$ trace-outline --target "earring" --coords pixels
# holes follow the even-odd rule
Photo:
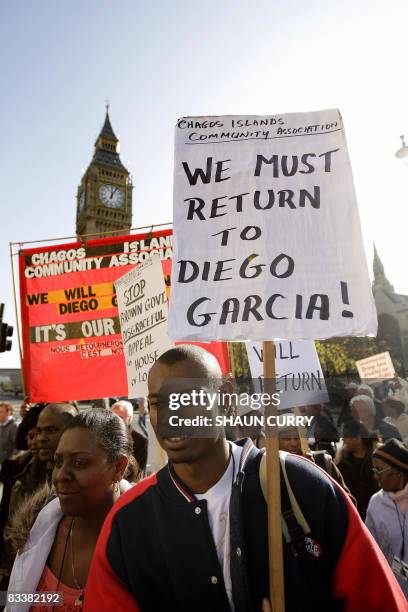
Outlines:
[[[120,490],[120,486],[118,481],[114,481],[113,486],[114,484],[114,492],[118,493]]]

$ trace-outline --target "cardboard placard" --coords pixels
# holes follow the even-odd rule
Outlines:
[[[377,318],[363,245],[351,169],[341,115],[337,109],[317,112],[264,116],[187,117],[178,120],[175,131],[174,215],[175,246],[172,298],[169,319],[169,336],[176,340],[262,340],[273,337],[296,339],[321,339],[335,336],[376,335]]]
[[[128,389],[127,397],[132,398],[144,397],[148,394],[147,381],[149,371],[161,354],[174,346],[167,334],[168,308],[166,291],[160,259],[156,254],[141,265],[131,270],[114,282],[118,301],[119,316],[126,366]]]

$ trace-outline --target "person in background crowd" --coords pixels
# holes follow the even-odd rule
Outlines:
[[[3,496],[1,502],[1,514],[4,532],[4,545],[2,549],[0,571],[1,579],[0,590],[6,590],[11,569],[14,559],[14,554],[11,550],[7,540],[10,518],[23,502],[25,498],[35,493],[45,481],[47,475],[45,462],[40,460],[37,439],[37,424],[39,416],[44,407],[44,404],[37,404],[28,411],[18,427],[16,438],[16,448],[25,452],[7,463],[14,464],[4,485]]]
[[[42,410],[37,423],[37,428],[38,436],[37,441],[40,460],[46,463],[47,475],[47,481],[51,484],[52,476],[52,472],[54,465],[54,456],[58,443],[63,431],[71,419],[78,415],[78,408],[67,402],[49,404]]]
[[[30,472],[33,463],[39,464],[38,458],[37,435],[37,431],[36,427],[40,412],[43,408],[43,404],[38,404],[33,406],[30,412],[26,412],[26,415],[18,426],[15,439],[15,446],[17,451],[23,451],[11,460],[5,460],[0,473],[0,480],[3,484],[3,492],[0,505],[1,509],[1,516],[7,521],[10,497],[11,491],[17,479],[22,477],[23,474]],[[32,485],[28,487],[27,493],[30,493],[37,488],[39,482],[34,478]]]
[[[404,566],[400,563],[408,564],[408,446],[396,439],[391,439],[376,449],[373,455],[374,473],[382,489],[371,498],[367,511],[366,524],[393,570],[406,597],[408,600],[408,565]]]
[[[374,387],[374,392],[375,398],[382,402],[389,393],[389,382],[388,380],[384,380],[380,382]]]
[[[12,415],[12,405],[5,403],[0,403],[0,464],[12,456],[15,446],[15,438],[17,429],[17,425],[13,416]]]
[[[148,431],[146,421],[148,414],[148,401],[147,397],[142,397],[137,399],[138,411],[138,425],[145,437],[148,438]]]
[[[396,427],[399,431],[403,440],[406,441],[408,438],[408,415],[404,412],[405,408],[404,403],[398,400],[393,397],[386,397],[383,402],[384,412],[386,416],[385,421]]]
[[[12,488],[9,512],[13,512],[18,507],[25,497],[34,493],[45,481],[47,473],[46,467],[46,463],[40,459],[38,443],[38,432],[37,425],[41,412],[45,409],[45,404],[39,404],[32,407],[18,427],[16,438],[16,447],[21,450],[26,450],[25,456],[30,459],[25,464],[23,468],[15,477]]]
[[[116,611],[125,612],[170,610],[174,612],[224,612],[248,610],[260,611],[269,592],[267,507],[261,487],[260,468],[264,454],[248,440],[236,444],[227,441],[222,428],[212,429],[213,437],[161,437],[159,421],[166,423],[169,416],[169,398],[174,389],[186,390],[186,380],[200,379],[200,387],[212,393],[220,390],[221,373],[217,360],[208,352],[197,346],[179,345],[160,356],[150,371],[148,382],[149,388],[150,419],[160,443],[170,460],[160,471],[138,483],[117,502],[104,523],[95,551],[86,587],[84,612]],[[403,609],[404,597],[392,573],[368,532],[363,528],[357,512],[345,493],[311,462],[292,454],[286,454],[284,468],[292,491],[310,528],[313,539],[312,550],[307,554],[307,538],[303,540],[302,559],[292,545],[284,543],[284,559],[286,612],[320,610],[377,611],[397,612]],[[189,405],[183,412],[191,415],[197,413],[196,406]],[[225,406],[214,406],[219,415]]]
[[[1,467],[0,474],[0,482],[2,482],[3,486],[0,505],[0,558],[3,552],[3,532],[9,516],[9,510],[10,498],[12,487],[17,476],[21,473],[32,458],[31,452],[25,452],[17,455],[12,459],[5,459]],[[21,428],[18,425],[15,441],[15,446],[17,450],[27,450],[27,441],[22,439],[20,432]]]
[[[36,427],[39,415],[45,406],[45,403],[38,403],[31,406],[30,410],[26,410],[24,415],[18,426],[16,434],[15,445],[16,450],[21,452],[23,454],[27,454],[27,450],[31,452],[28,435],[31,429],[35,429],[36,436],[37,434]]]
[[[375,394],[374,395],[374,390],[367,384],[359,384],[354,394],[355,396],[360,395],[365,395],[369,397],[374,400]]]
[[[337,423],[338,427],[341,428],[343,424],[352,418],[350,405],[350,401],[352,397],[356,394],[358,387],[357,383],[351,382],[344,387],[344,400],[343,404]]]
[[[361,421],[367,428],[370,432],[374,432],[385,441],[391,438],[396,438],[402,440],[401,434],[395,426],[376,416],[376,408],[373,399],[365,395],[360,394],[353,397],[350,402],[353,418],[357,421]]]
[[[264,430],[261,424],[257,424],[254,420],[252,425],[250,419],[262,417],[262,413],[258,410],[255,409],[251,410],[248,406],[243,407],[237,406],[237,415],[245,420],[242,425],[238,426],[233,433],[236,435],[232,438],[236,440],[249,437],[257,448],[264,448],[266,439]]]
[[[95,400],[93,400],[92,405],[93,408],[97,408],[109,410],[109,409],[114,402],[117,401],[117,398],[111,398],[105,397],[107,398],[99,398]]]
[[[375,393],[372,387],[366,384],[360,384],[353,397],[360,395],[365,395],[370,398],[371,398],[374,403],[375,408],[376,412],[376,418],[379,420],[384,419],[385,415],[383,410],[383,406],[381,401],[375,398]]]
[[[333,457],[335,453],[335,446],[340,438],[339,434],[329,410],[323,404],[316,404],[305,407],[308,415],[313,417],[310,427],[310,436],[315,439],[314,450],[323,450],[329,453]]]
[[[248,394],[248,387],[244,385],[239,389],[237,386],[235,378],[232,372],[231,371],[224,373],[222,379],[222,386],[225,394],[224,403],[225,416],[233,419],[237,416],[242,416],[248,408],[243,410],[235,395],[241,394]],[[225,435],[227,440],[235,441],[240,439],[247,436],[246,435],[243,430],[245,429],[235,424],[227,423],[225,427]],[[258,437],[263,435],[261,429],[252,439],[256,447],[257,445]]]
[[[23,534],[19,523],[27,520],[22,512],[14,521],[14,543],[23,553],[16,558],[10,578],[9,591],[25,592],[46,591],[62,591],[64,598],[63,605],[57,608],[62,612],[81,609],[84,590],[93,553],[100,529],[107,514],[122,492],[131,488],[128,482],[122,480],[131,457],[132,443],[128,430],[123,421],[110,411],[89,408],[70,420],[60,438],[55,454],[55,466],[53,472],[53,483],[57,497],[46,504],[38,515],[27,540],[27,533]],[[31,608],[37,612],[49,611],[50,607],[38,605]],[[31,604],[14,608],[20,612],[28,611]],[[13,605],[5,608],[13,612]],[[102,601],[100,610],[104,609]]]
[[[140,471],[144,471],[146,467],[148,446],[148,438],[144,436],[140,433],[132,429],[133,411],[133,406],[130,401],[121,400],[114,403],[111,407],[112,412],[113,412],[124,421],[128,428],[133,441],[133,454],[137,462]],[[136,474],[131,474],[132,481],[136,480]]]
[[[345,483],[341,473],[333,461],[332,456],[324,451],[309,451],[305,456],[302,451],[301,442],[298,429],[295,427],[283,427],[279,429],[279,449],[291,453],[301,456],[304,456],[312,461],[331,476],[351,497],[351,495]]]
[[[397,400],[401,401],[404,405],[405,409],[408,409],[408,381],[398,376],[396,376],[389,386],[389,392],[390,396]]]
[[[340,459],[337,466],[343,477],[344,481],[357,503],[357,509],[362,519],[365,520],[366,512],[369,501],[372,495],[378,491],[378,484],[373,475],[372,468],[372,455],[375,445],[378,440],[375,435],[370,433],[364,424],[353,420],[346,423],[343,429],[343,447],[341,451]]]
[[[30,410],[31,406],[29,403],[24,402],[20,405],[19,412],[20,417],[19,420],[19,424],[23,420],[25,416],[28,412]]]

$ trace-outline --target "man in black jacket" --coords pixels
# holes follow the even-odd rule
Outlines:
[[[129,430],[133,443],[133,455],[137,462],[139,470],[143,472],[145,470],[146,466],[148,450],[148,438],[132,428],[132,423],[134,412],[132,403],[129,401],[121,400],[116,402],[111,406],[111,410],[124,421]]]
[[[126,612],[170,610],[174,612],[239,612],[260,611],[269,592],[268,563],[267,508],[260,481],[260,465],[263,454],[249,440],[236,444],[227,441],[221,429],[212,437],[168,436],[158,424],[161,413],[170,407],[169,383],[189,387],[192,379],[200,379],[202,389],[213,392],[215,380],[220,378],[219,367],[214,357],[199,347],[181,345],[163,354],[152,368],[149,378],[150,418],[161,445],[168,454],[169,463],[157,473],[139,482],[117,502],[104,523],[94,555],[85,593],[84,612]],[[386,610],[392,612],[405,610],[405,600],[390,570],[371,537],[364,528],[355,509],[342,490],[309,461],[288,453],[284,458],[287,478],[310,529],[308,536],[304,538],[304,554],[300,555],[290,544],[283,543],[286,612],[331,610],[353,612]]]

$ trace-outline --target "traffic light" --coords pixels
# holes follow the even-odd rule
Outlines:
[[[13,327],[5,323],[1,323],[0,336],[0,352],[10,351],[12,346],[12,342],[9,338],[13,335]]]
[[[4,308],[4,304],[0,304],[0,352],[10,351],[12,347],[12,342],[9,338],[13,335],[13,327],[7,324],[2,322]]]

